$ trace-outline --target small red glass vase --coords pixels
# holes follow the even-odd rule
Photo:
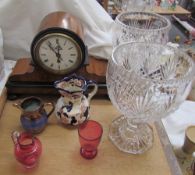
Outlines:
[[[36,165],[38,161],[42,151],[42,147],[41,143],[39,139],[33,136],[29,133],[25,132],[20,133],[16,131],[15,130],[12,134],[12,139],[14,143],[15,146],[14,149],[15,156],[18,161],[27,168],[32,168]]]
[[[97,148],[101,140],[102,135],[103,131],[102,125],[97,122],[92,120],[89,120],[83,123],[84,124],[79,125],[78,131],[80,144],[81,145],[80,152],[81,156],[87,159],[93,159],[97,154]]]

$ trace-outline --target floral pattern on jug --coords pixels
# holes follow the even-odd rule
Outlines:
[[[72,75],[61,80],[55,82],[54,85],[61,95],[56,104],[55,110],[56,116],[60,122],[64,124],[77,125],[82,123],[89,118],[89,110],[90,106],[89,104],[91,99],[96,93],[98,88],[97,84],[90,80],[86,80],[82,77],[75,74]],[[89,86],[91,86],[94,88],[87,95],[87,92],[86,92]]]

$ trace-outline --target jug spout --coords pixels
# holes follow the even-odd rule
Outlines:
[[[72,75],[67,77],[65,77],[61,80],[55,82],[54,85],[55,87],[59,92],[62,96],[67,96],[68,94],[72,95],[74,93],[79,93],[77,94],[81,93],[82,94],[85,90],[86,92],[87,87],[87,83],[85,79],[83,77],[79,76],[78,76],[75,74]]]
[[[20,135],[21,134],[17,131],[13,131],[11,135],[13,143],[15,144],[13,145],[18,145],[19,143],[18,144],[18,139]]]

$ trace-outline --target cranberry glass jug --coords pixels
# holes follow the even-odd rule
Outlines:
[[[25,132],[20,133],[16,131],[14,131],[11,136],[14,143],[14,151],[16,159],[23,165],[27,168],[31,168],[35,166],[36,165],[38,161],[42,151],[42,147],[41,143],[39,139],[33,136],[29,133]]]

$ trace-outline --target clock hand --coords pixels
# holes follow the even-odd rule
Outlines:
[[[60,61],[62,61],[63,59],[61,58],[61,54],[59,53],[59,50],[61,47],[60,48],[59,47],[57,48],[57,53],[56,50],[52,47],[52,45],[50,41],[48,41],[48,46],[50,48],[50,50],[54,52],[57,58],[57,62],[60,63]],[[59,49],[58,49],[59,48]]]
[[[56,45],[57,45],[55,49],[59,50],[57,51],[60,52],[58,51],[63,49],[62,48],[60,45],[58,37],[56,40]]]
[[[55,48],[56,49],[58,54],[60,54],[60,50],[62,50],[62,48],[59,44],[59,42]]]
[[[64,60],[61,58],[60,50],[62,50],[62,47],[61,47],[58,39],[56,39],[56,44],[58,45],[54,48],[57,50],[56,57],[58,58],[57,62],[60,63],[60,61]]]
[[[63,62],[63,60],[60,53],[56,53],[56,57],[58,58],[57,61],[59,64],[62,60]]]
[[[56,55],[56,52],[54,48],[52,46],[51,42],[49,40],[47,44],[51,51],[53,51]]]

